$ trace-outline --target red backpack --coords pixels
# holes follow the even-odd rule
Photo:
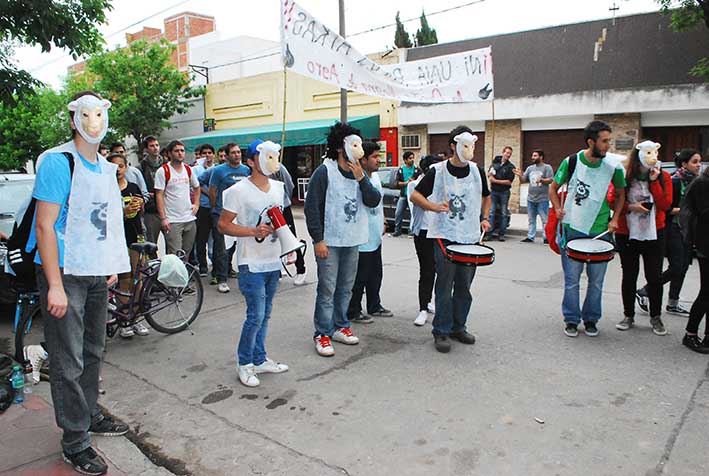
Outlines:
[[[165,181],[166,185],[170,180],[171,174],[169,165],[166,163],[162,165],[162,168],[165,174]],[[183,164],[183,168],[184,166],[187,170],[188,180],[191,180],[192,172],[192,170],[190,166],[186,164]]]

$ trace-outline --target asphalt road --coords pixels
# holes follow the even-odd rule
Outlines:
[[[565,337],[560,312],[563,281],[559,258],[541,244],[493,243],[497,259],[493,266],[479,269],[473,284],[474,302],[468,323],[478,342],[473,347],[455,343],[450,355],[434,351],[430,322],[423,328],[412,326],[417,312],[416,288],[418,268],[411,238],[384,238],[384,281],[381,300],[396,316],[354,327],[362,342],[355,347],[335,343],[336,355],[332,358],[318,357],[311,338],[316,276],[311,253],[307,286],[295,287],[285,278],[275,298],[267,346],[271,358],[291,365],[286,374],[263,376],[260,388],[242,387],[236,376],[235,349],[245,312],[244,300],[232,279],[232,292],[223,296],[207,284],[204,310],[190,330],[171,337],[159,334],[109,341],[105,358],[102,405],[130,424],[141,447],[151,449],[172,466],[196,475],[502,475],[704,475],[709,464],[706,427],[709,416],[709,359],[686,349],[680,345],[686,318],[664,316],[670,335],[661,338],[651,333],[648,318],[639,313],[636,328],[619,333],[613,325],[622,318],[619,259],[612,261],[606,279],[600,337]],[[692,266],[682,296],[692,300],[698,290],[698,268]]]

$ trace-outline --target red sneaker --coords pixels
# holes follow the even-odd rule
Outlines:
[[[320,335],[314,338],[316,350],[319,355],[328,357],[334,355],[334,349],[331,343],[330,337],[324,335]]]

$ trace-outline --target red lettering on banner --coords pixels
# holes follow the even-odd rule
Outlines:
[[[307,65],[307,69],[310,74],[316,75],[328,81],[336,80],[339,84],[339,77],[336,68],[335,64],[330,65],[332,66],[323,65],[319,63],[311,61],[308,61]]]

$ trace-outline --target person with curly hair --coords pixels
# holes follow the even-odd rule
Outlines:
[[[365,208],[376,208],[381,199],[381,195],[364,172],[359,161],[364,155],[360,131],[348,124],[338,122],[330,128],[327,140],[327,151],[325,160],[314,172],[310,180],[304,208],[307,228],[314,244],[317,265],[318,283],[314,316],[314,339],[317,353],[322,356],[335,355],[330,339],[349,345],[355,345],[360,341],[351,331],[347,313],[358,265],[359,246],[368,242],[368,221]]]

